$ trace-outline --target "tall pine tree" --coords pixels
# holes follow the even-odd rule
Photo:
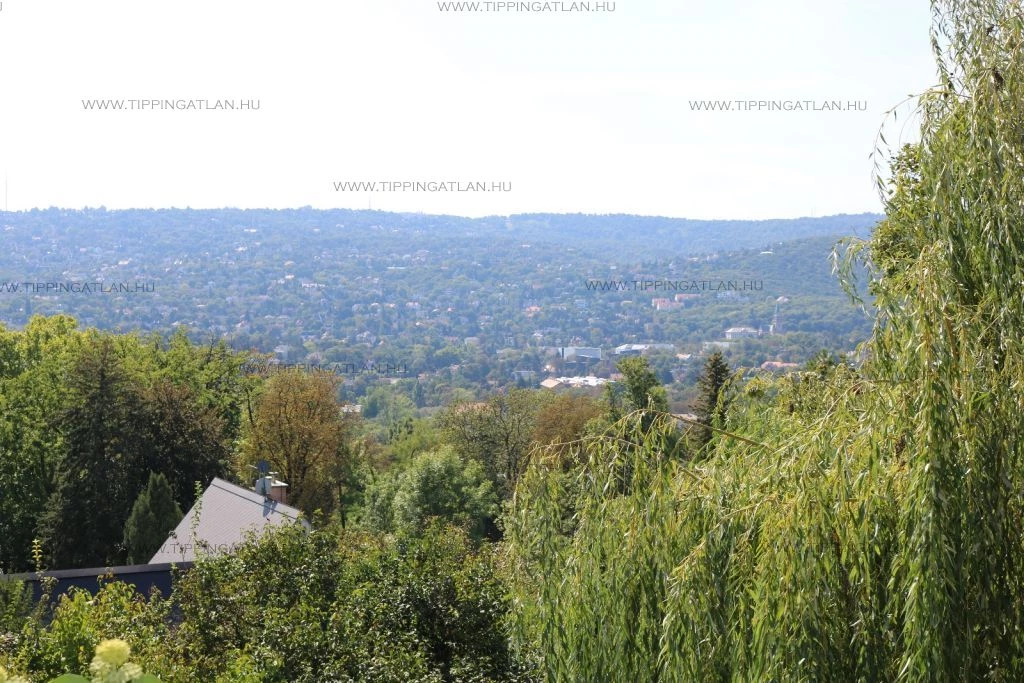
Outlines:
[[[698,387],[699,393],[696,408],[696,414],[701,426],[696,429],[697,450],[701,450],[710,442],[713,435],[712,427],[721,427],[728,405],[728,399],[723,394],[723,390],[728,383],[731,371],[721,352],[716,351],[706,359],[703,373],[698,381]]]
[[[163,474],[150,473],[148,484],[136,499],[124,529],[124,543],[128,564],[145,563],[160,547],[167,538],[170,531],[174,529],[183,517],[182,510],[175,501],[170,485]]]
[[[55,427],[64,437],[64,454],[57,473],[57,484],[39,524],[39,531],[53,568],[69,568],[118,563],[122,556],[119,547],[131,503],[142,484],[136,472],[143,427],[139,397],[122,366],[112,339],[104,337],[84,347],[68,379],[69,403],[55,418]]]

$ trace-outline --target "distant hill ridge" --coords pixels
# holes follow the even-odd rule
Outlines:
[[[469,218],[455,216],[342,209],[181,209],[73,210],[54,208],[21,212],[0,212],[5,245],[25,240],[60,239],[61,246],[69,246],[67,238],[85,248],[95,239],[116,240],[122,248],[181,248],[187,244],[217,246],[218,237],[230,238],[257,231],[265,237],[283,237],[300,230],[304,240],[328,244],[343,236],[353,237],[361,231],[377,231],[381,248],[402,245],[410,249],[436,249],[438,239],[478,238],[484,248],[526,243],[539,247],[571,247],[590,256],[618,261],[715,252],[722,249],[755,248],[802,238],[853,235],[866,236],[883,216],[872,213],[762,220],[705,220],[622,214],[599,215],[541,213]]]

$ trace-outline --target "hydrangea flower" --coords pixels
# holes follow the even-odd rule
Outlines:
[[[130,654],[130,647],[125,641],[118,639],[110,639],[103,641],[97,645],[94,657],[90,665],[90,671],[93,683],[128,683],[141,677],[143,672],[140,666],[128,661]]]
[[[27,679],[20,676],[11,676],[4,667],[0,666],[0,683],[28,683]]]
[[[118,639],[108,639],[100,642],[96,647],[94,661],[98,659],[114,667],[119,667],[125,663],[130,655],[130,647],[125,641]]]

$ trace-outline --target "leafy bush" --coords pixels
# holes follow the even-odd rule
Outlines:
[[[386,532],[421,533],[431,520],[438,519],[465,529],[475,538],[481,538],[484,533],[486,521],[496,516],[498,509],[497,495],[479,463],[463,461],[450,447],[417,455],[405,469],[385,474],[381,480],[367,489],[365,523],[375,530]]]
[[[128,660],[131,654],[130,646],[124,641],[119,639],[106,639],[96,645],[95,652],[88,669],[90,674],[89,678],[73,674],[64,674],[52,679],[49,683],[161,683],[157,677],[143,673],[142,667]],[[29,683],[29,679],[21,676],[11,676],[4,668],[0,666],[0,683]]]
[[[236,555],[201,562],[179,580],[174,599],[183,616],[166,654],[171,658],[155,668],[167,680],[189,680],[190,675],[231,680],[289,681],[356,680],[407,681],[528,680],[510,649],[506,631],[507,599],[496,552],[488,546],[477,550],[463,531],[449,527],[429,526],[421,536],[390,541],[333,527],[307,533],[299,528],[281,528],[240,548]]]
[[[24,671],[36,678],[43,676],[54,677],[69,671],[86,671],[91,661],[90,653],[105,639],[125,638],[142,660],[148,661],[158,656],[160,648],[170,634],[170,603],[156,596],[148,600],[129,585],[118,581],[104,582],[95,596],[82,589],[75,589],[60,598],[49,616],[42,609],[24,623],[20,636],[19,648],[11,662],[16,669]]]
[[[297,525],[277,528],[244,544],[234,555],[204,559],[176,578],[174,593],[168,601],[156,596],[147,600],[126,583],[108,582],[94,595],[78,589],[60,599],[48,618],[40,615],[24,622],[15,654],[0,662],[37,680],[90,669],[90,653],[108,638],[120,637],[146,670],[168,683],[203,680],[229,682],[248,681],[297,683],[330,680],[420,681],[534,681],[510,647],[507,619],[509,607],[501,557],[493,546],[478,547],[461,529],[436,525],[425,526],[421,535],[390,540],[333,526],[309,532]]]

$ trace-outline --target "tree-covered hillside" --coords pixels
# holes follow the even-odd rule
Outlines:
[[[231,348],[277,354],[283,362],[400,369],[392,379],[422,378],[427,404],[442,405],[449,393],[437,383],[479,391],[516,383],[523,373],[534,373],[534,384],[553,371],[551,349],[572,345],[611,348],[634,342],[669,343],[686,352],[700,352],[703,341],[720,340],[728,327],[747,326],[768,331],[777,312],[785,335],[736,353],[735,363],[756,365],[768,359],[802,363],[822,348],[845,354],[868,335],[868,319],[843,297],[828,257],[838,238],[868,231],[876,217],[862,216],[785,221],[700,223],[629,216],[553,216],[482,220],[345,211],[67,211],[49,210],[0,216],[6,249],[0,256],[0,321],[21,328],[34,315],[66,314],[101,329],[172,334],[182,326],[196,343],[224,340]],[[382,373],[359,371],[346,378],[347,396],[361,397]],[[589,371],[610,373],[611,362]],[[660,297],[672,300],[668,306],[653,305]]]

